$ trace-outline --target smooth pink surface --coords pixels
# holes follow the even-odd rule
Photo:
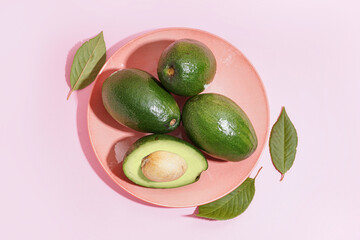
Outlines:
[[[303,1],[173,1],[82,1],[5,1],[1,2],[0,14],[1,30],[1,84],[0,152],[1,156],[0,239],[236,239],[360,239],[360,173],[360,139],[360,18],[358,1],[307,0]],[[194,208],[167,208],[157,207],[136,199],[116,185],[107,175],[96,159],[90,144],[86,121],[87,106],[91,87],[74,93],[67,102],[69,72],[73,55],[82,42],[103,30],[109,57],[132,35],[163,27],[187,27],[205,30],[226,39],[242,52],[256,68],[264,84],[269,99],[271,124],[277,119],[281,106],[285,106],[299,133],[299,147],[293,168],[287,173],[283,182],[279,183],[280,175],[273,169],[267,146],[256,168],[265,166],[256,181],[256,194],[249,208],[238,218],[228,221],[208,221],[193,217]]]
[[[269,108],[263,84],[255,70],[241,52],[224,40],[212,34],[198,30],[186,28],[167,28],[148,32],[132,40],[115,52],[107,62],[95,81],[93,90],[89,100],[88,119],[89,135],[95,152],[101,164],[106,171],[117,184],[136,197],[157,205],[171,207],[189,207],[202,205],[215,200],[229,193],[242,183],[249,175],[257,162],[264,147],[269,129]],[[144,188],[129,181],[122,170],[122,163],[116,161],[114,147],[118,142],[124,151],[123,156],[132,143],[129,139],[135,139],[146,135],[120,125],[108,114],[103,105],[101,97],[101,90],[104,80],[115,71],[125,68],[136,68],[144,70],[157,77],[157,64],[163,50],[174,41],[185,38],[194,39],[206,44],[214,54],[217,62],[217,71],[213,81],[204,92],[222,94],[232,99],[246,112],[254,127],[258,140],[258,149],[248,158],[240,162],[224,162],[208,157],[208,169],[201,174],[200,180],[195,183],[180,188],[168,189],[158,189]],[[188,140],[182,126],[169,134]],[[182,97],[175,97],[181,109],[186,98]],[[140,92],[138,97],[142,97]]]

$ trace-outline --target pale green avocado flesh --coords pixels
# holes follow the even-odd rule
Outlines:
[[[151,188],[174,188],[179,187],[193,183],[199,180],[201,173],[209,167],[206,159],[200,151],[187,142],[172,136],[160,134],[155,134],[146,136],[140,139],[131,146],[124,159],[123,166],[123,170],[128,179],[138,185]],[[185,160],[187,164],[187,169],[181,177],[173,181],[165,182],[157,182],[147,179],[142,172],[141,167],[141,163],[143,158],[156,151],[166,151],[177,154]]]

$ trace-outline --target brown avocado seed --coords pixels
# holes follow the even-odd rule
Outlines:
[[[141,166],[141,170],[145,177],[152,181],[159,182],[166,182],[173,181],[179,178],[186,172],[187,168],[187,163],[183,158],[176,154],[171,152],[163,151],[155,151],[142,159]]]

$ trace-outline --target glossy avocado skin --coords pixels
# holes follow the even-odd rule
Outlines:
[[[255,150],[258,144],[256,134],[252,124],[243,110],[234,102],[230,99],[222,95],[218,94],[209,93],[195,96],[189,99],[184,106],[182,116],[183,125],[187,135],[196,146],[213,156],[220,159],[230,161],[240,161],[250,156]]]
[[[193,96],[203,91],[206,85],[213,81],[216,70],[216,60],[213,54],[209,48],[199,41],[188,39],[182,39],[176,41],[167,47],[163,52],[160,58],[157,71],[159,79],[166,89],[175,94],[183,96]]]
[[[105,80],[102,87],[102,97],[103,103],[106,109],[113,118],[120,123],[128,127],[141,132],[156,133],[164,133],[172,131],[178,127],[180,120],[180,111],[178,106],[171,94],[167,92],[153,76],[146,72],[138,69],[124,69],[116,72]]]

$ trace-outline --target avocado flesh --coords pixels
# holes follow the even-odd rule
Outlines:
[[[174,98],[161,85],[153,76],[146,72],[138,69],[124,69],[116,72],[105,80],[102,87],[102,98],[104,106],[110,115],[119,123],[140,132],[157,133],[164,133],[172,131],[178,127],[180,122],[180,110]]]
[[[128,179],[141,186],[152,188],[176,188],[196,182],[199,178],[201,173],[209,167],[206,159],[200,151],[190,144],[180,139],[167,135],[155,134],[146,136],[140,139],[131,146],[124,159],[123,164],[123,170]],[[174,153],[185,159],[187,166],[187,170],[181,177],[173,181],[165,182],[157,182],[147,179],[142,172],[141,167],[141,163],[143,158],[156,151],[165,151]]]
[[[193,96],[203,91],[206,85],[213,81],[216,70],[216,61],[215,57],[209,48],[201,42],[190,39],[180,39],[168,46],[163,52],[159,60],[157,72],[159,79],[166,89],[175,94],[182,96]]]
[[[202,94],[192,97],[185,103],[182,114],[182,119],[184,128],[187,135],[195,145],[206,152],[210,155],[222,160],[233,161],[240,161],[245,159],[253,153],[257,147],[258,142],[256,134],[252,124],[244,111],[234,102],[230,99],[222,95],[209,93],[210,94]]]

